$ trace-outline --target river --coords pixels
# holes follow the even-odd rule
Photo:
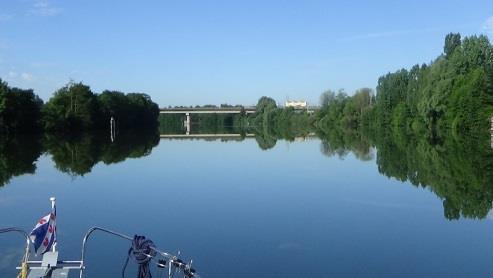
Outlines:
[[[422,161],[416,169],[410,157],[398,152],[404,148],[385,150],[377,144],[365,146],[363,153],[357,143],[335,148],[333,142],[313,136],[290,141],[277,140],[265,148],[265,140],[252,138],[234,139],[160,139],[153,135],[148,139],[139,140],[137,134],[113,143],[95,138],[83,139],[73,143],[44,138],[39,141],[3,142],[0,159],[3,165],[2,184],[0,195],[1,227],[18,226],[30,231],[39,218],[49,212],[49,197],[57,196],[58,245],[63,259],[79,259],[83,234],[92,226],[102,226],[128,234],[144,234],[161,248],[181,255],[186,260],[193,259],[193,265],[202,277],[491,277],[493,273],[493,219],[490,215],[493,184],[483,184],[492,180],[474,172],[469,176],[456,170],[472,171],[492,168],[473,163],[476,158],[461,154],[453,155],[449,151],[429,150],[419,144],[409,144],[410,151],[426,152],[440,162]],[[89,243],[87,257],[87,277],[119,277],[130,242],[97,233]],[[0,277],[13,277],[16,272],[13,268],[20,260],[24,242],[16,235],[0,235]],[[455,174],[468,179],[478,179],[470,184],[450,182]],[[452,155],[459,162],[458,168],[443,160]],[[133,277],[137,267],[130,263],[126,277]],[[427,155],[416,154],[414,159],[426,159]],[[394,169],[403,169],[404,177]],[[489,152],[483,160],[491,161]],[[437,174],[433,179],[427,171]]]

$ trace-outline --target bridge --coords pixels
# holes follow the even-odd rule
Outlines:
[[[186,135],[190,134],[191,125],[190,114],[238,114],[243,113],[248,114],[252,114],[256,112],[256,107],[254,106],[242,107],[244,106],[237,106],[233,107],[210,107],[184,108],[178,107],[180,108],[160,108],[160,114],[186,114],[186,119],[184,125],[186,128]]]
[[[243,134],[237,133],[216,133],[212,134],[160,134],[160,139],[166,139],[170,140],[175,139],[199,139],[214,140],[218,139],[225,140],[237,140],[245,138],[255,138],[257,134],[251,133],[247,133]],[[309,140],[314,138],[318,138],[314,131],[305,135],[296,137],[293,139],[296,141],[304,141]]]
[[[242,134],[230,133],[226,133],[224,134],[161,134],[160,137],[162,139],[222,139],[226,140],[231,139],[252,138],[256,135],[252,133]]]
[[[184,107],[174,108],[160,108],[160,114],[238,114],[243,112],[247,114],[251,114],[256,112],[256,106],[236,106],[234,107],[206,107],[188,108]]]
[[[252,114],[256,113],[256,106],[235,106],[233,107],[198,107],[194,108],[192,107],[188,108],[186,107],[164,108],[160,108],[160,114],[186,114],[186,119],[184,125],[186,128],[186,135],[190,134],[191,125],[190,114],[238,114],[243,113],[248,114]],[[321,108],[314,106],[306,106],[308,107],[293,108],[297,111],[307,111],[308,113],[312,113]]]

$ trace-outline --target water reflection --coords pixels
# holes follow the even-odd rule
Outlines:
[[[159,141],[159,134],[155,132],[140,132],[137,134],[131,132],[118,135],[113,143],[107,135],[86,134],[73,138],[62,138],[54,136],[46,136],[43,141],[43,145],[47,153],[51,155],[57,169],[65,173],[72,175],[84,175],[90,172],[94,165],[101,161],[106,164],[109,164],[121,162],[128,158],[137,158],[145,156],[151,152],[152,148],[158,145]]]
[[[337,130],[331,130],[330,132],[326,131],[319,131],[318,135],[321,140],[321,153],[329,157],[336,156],[343,160],[350,152],[354,154],[357,159],[364,161],[369,161],[374,159],[374,149],[369,139],[362,134],[353,130],[349,131]]]
[[[52,135],[42,135],[19,136],[0,139],[0,185],[3,186],[9,183],[10,179],[13,177],[25,174],[34,174],[36,169],[36,162],[41,155],[45,153],[51,156],[56,168],[60,171],[75,176],[81,176],[90,173],[92,169],[97,163],[102,162],[106,164],[118,163],[123,161],[128,158],[138,158],[150,154],[153,148],[159,144],[159,134],[156,130],[152,132],[143,132],[135,133],[131,132],[119,134],[114,142],[111,142],[111,138],[106,134],[81,134],[71,138]]]
[[[396,130],[365,135],[355,132],[346,132],[338,130],[333,130],[329,132],[319,133],[321,140],[321,152],[325,155],[343,158],[352,152],[359,160],[367,161],[374,159],[373,149],[376,149],[376,162],[379,173],[391,178],[404,182],[408,182],[415,186],[429,189],[443,201],[444,217],[450,220],[462,218],[484,219],[492,208],[493,196],[493,152],[489,144],[489,138],[434,137],[430,138],[415,136]]]
[[[12,177],[28,174],[34,174],[36,169],[35,163],[41,154],[42,152],[42,147],[40,141],[40,135],[31,135],[27,136],[18,136],[14,138],[0,137],[0,187],[8,184]]]
[[[484,219],[492,208],[493,198],[493,151],[490,146],[488,137],[482,138],[440,137],[436,135],[430,138],[411,135],[401,130],[385,131],[378,133],[363,132],[352,130],[331,129],[333,130],[318,130],[317,135],[321,140],[321,153],[329,157],[335,156],[343,160],[350,152],[358,159],[364,161],[370,161],[376,158],[379,173],[391,178],[429,189],[443,201],[444,217],[450,220],[464,218]],[[307,136],[307,134],[297,134],[283,135],[264,130],[256,136],[259,147],[264,150],[274,147],[279,139],[293,140],[297,136]]]
[[[493,197],[493,152],[489,145],[489,138],[471,138],[467,139],[451,137],[433,140],[400,134],[396,136],[379,136],[375,141],[377,152],[377,163],[379,172],[387,176],[403,181],[407,181],[416,186],[428,188],[443,200],[444,216],[448,219],[458,219],[462,216],[466,218],[485,218],[492,207]]]
[[[397,180],[428,189],[443,201],[444,217],[448,219],[471,218],[484,219],[492,208],[493,198],[493,152],[489,145],[489,141],[476,138],[466,140],[452,137],[442,138],[429,138],[413,136],[403,133],[381,133],[375,134],[341,130],[319,131],[315,134],[311,130],[283,131],[268,129],[254,130],[220,129],[218,134],[210,133],[193,134],[176,138],[171,134],[161,134],[161,138],[203,140],[240,141],[254,136],[260,150],[269,150],[276,146],[279,140],[294,141],[317,137],[321,139],[320,151],[324,156],[344,159],[347,155],[352,154],[361,161],[375,161],[381,174]],[[0,186],[6,185],[13,177],[25,174],[34,174],[36,170],[36,161],[43,154],[48,154],[59,171],[74,176],[81,176],[90,173],[93,167],[100,162],[107,164],[119,163],[129,158],[137,158],[149,155],[154,147],[160,143],[160,135],[158,131],[144,133],[131,132],[119,134],[112,143],[108,134],[86,134],[71,138],[58,137],[53,135],[34,135],[0,139]]]

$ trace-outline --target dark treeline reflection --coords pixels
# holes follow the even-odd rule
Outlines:
[[[43,145],[46,152],[51,155],[56,167],[61,171],[73,175],[83,175],[90,172],[93,166],[100,162],[107,164],[117,163],[123,161],[127,158],[136,158],[149,155],[153,147],[157,146],[159,142],[159,134],[156,132],[141,132],[137,133],[129,132],[118,134],[113,143],[107,134],[86,134],[72,138],[68,138],[53,136],[45,136],[43,140]]]
[[[245,130],[244,118],[241,117],[244,115],[234,114],[190,114],[192,134],[229,134],[233,133],[240,134]],[[159,128],[161,134],[182,134],[186,132],[184,124],[186,117],[184,114],[171,114],[159,117]]]
[[[462,138],[448,137],[441,139],[411,136],[405,134],[395,133],[391,136],[378,135],[374,140],[377,151],[377,161],[379,172],[387,176],[403,181],[408,181],[413,185],[427,188],[436,194],[443,201],[444,215],[447,219],[458,219],[462,216],[468,218],[485,218],[492,207],[493,197],[493,152],[489,143],[489,137],[483,140]]]
[[[159,144],[159,134],[156,130],[151,132],[127,133],[117,134],[115,139],[112,143],[109,134],[81,134],[75,137],[69,137],[50,135],[15,136],[0,139],[0,187],[8,184],[12,177],[27,174],[34,174],[36,170],[36,162],[42,154],[46,154],[52,158],[56,168],[62,172],[75,176],[81,176],[89,173],[96,164],[100,162],[107,164],[119,163],[128,158],[137,158],[145,156],[151,153],[152,149]]]
[[[6,185],[13,177],[25,174],[34,174],[36,169],[35,163],[41,154],[42,152],[41,137],[38,135],[27,136],[18,136],[14,138],[0,137],[0,186]]]
[[[368,161],[374,159],[374,151],[373,146],[367,137],[356,130],[330,129],[332,130],[318,130],[317,135],[321,140],[321,153],[329,157],[336,156],[343,160],[350,152],[354,154],[357,159],[364,161]]]
[[[224,140],[242,140],[246,137],[254,137],[260,149],[265,150],[273,148],[279,140],[295,141],[313,137],[320,137],[320,150],[323,155],[343,159],[350,154],[362,161],[376,161],[380,173],[390,178],[409,183],[417,187],[427,188],[443,201],[444,215],[447,219],[472,218],[481,219],[486,217],[492,208],[493,198],[493,150],[490,145],[489,135],[482,139],[457,136],[446,136],[438,134],[426,135],[410,135],[403,129],[381,129],[371,132],[360,129],[316,129],[307,125],[262,125],[262,126],[243,128],[236,127],[231,131],[229,127],[208,127],[198,130],[207,133],[211,130],[219,130],[218,134],[241,134],[237,137]],[[148,155],[159,142],[159,132],[148,133],[138,132],[117,134],[115,142],[111,142],[109,134],[86,134],[71,138],[48,135],[19,136],[0,139],[0,185],[5,185],[15,176],[36,173],[36,162],[41,155],[45,154],[52,159],[57,169],[70,175],[76,176],[88,174],[97,163],[111,164],[121,162],[128,158],[136,158]]]
[[[361,134],[357,132],[333,129],[323,132],[319,130],[317,134],[321,139],[321,152],[330,157],[335,156],[342,158],[352,152],[356,158],[364,161],[371,160],[375,157],[379,172],[387,177],[405,182],[409,182],[414,186],[426,188],[438,196],[443,201],[444,215],[448,220],[463,218],[484,219],[492,208],[493,198],[493,151],[488,137],[483,139],[454,137],[450,136],[442,138],[411,135],[403,131],[395,130],[384,130],[371,134]]]
[[[275,124],[261,124],[250,128],[249,132],[254,133],[257,143],[262,150],[273,148],[280,139],[291,141],[312,136],[314,132],[321,141],[321,153],[329,157],[337,157],[343,160],[350,152],[358,159],[364,161],[376,160],[379,172],[388,177],[429,189],[443,201],[444,215],[447,219],[472,218],[484,219],[492,208],[493,198],[493,149],[491,148],[489,135],[485,133],[483,138],[457,134],[423,133],[425,134],[409,133],[405,128],[375,128],[371,130],[362,128],[355,129],[310,125],[302,114],[293,114],[288,121],[281,121]]]

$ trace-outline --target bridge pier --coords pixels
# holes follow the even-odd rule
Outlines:
[[[186,128],[186,135],[189,135],[190,133],[191,126],[190,113],[186,113],[186,119],[184,123],[184,125]]]

